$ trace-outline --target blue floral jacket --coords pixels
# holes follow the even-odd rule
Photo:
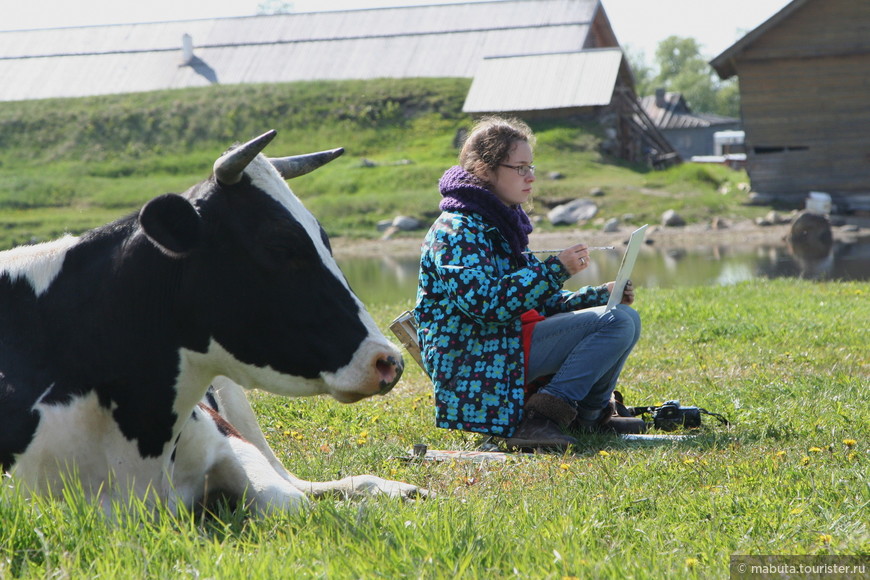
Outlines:
[[[497,229],[472,212],[444,212],[431,227],[423,243],[415,315],[418,322],[418,335],[425,367],[435,386],[436,426],[509,437],[522,419],[525,383],[521,315],[534,308],[544,316],[605,304],[609,296],[606,286],[586,287],[573,294],[561,288],[570,275],[556,256],[552,256],[543,261],[530,254],[526,264],[517,264],[508,244]]]

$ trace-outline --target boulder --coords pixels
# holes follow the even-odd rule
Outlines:
[[[686,224],[685,220],[673,209],[669,209],[662,214],[661,224],[665,227],[678,227],[685,226]]]
[[[403,216],[399,215],[390,220],[385,220],[379,221],[376,225],[378,231],[383,232],[390,230],[391,231],[391,235],[399,231],[413,231],[421,228],[421,223],[418,219],[407,216]]]
[[[620,220],[617,218],[611,218],[606,221],[603,227],[603,233],[611,233],[619,231],[620,224]]]
[[[402,231],[411,231],[420,229],[422,223],[417,219],[412,217],[399,215],[394,218],[391,225]]]
[[[595,216],[598,210],[598,206],[592,201],[588,199],[576,199],[566,203],[555,207],[548,212],[547,216],[551,223],[555,225],[570,225],[587,221]]]
[[[806,211],[800,213],[792,224],[787,239],[789,248],[796,257],[813,260],[817,260],[827,257],[832,250],[833,240],[831,225],[827,215]]]

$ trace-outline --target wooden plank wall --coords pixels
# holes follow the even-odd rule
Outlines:
[[[814,190],[846,195],[870,192],[870,38],[870,2],[846,0],[819,0],[810,3],[761,37],[739,57],[738,66],[741,89],[742,115],[747,136],[748,168],[754,189],[762,193],[781,194],[802,194]]]

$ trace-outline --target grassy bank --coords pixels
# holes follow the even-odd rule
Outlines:
[[[425,486],[437,494],[435,499],[406,503],[376,498],[364,501],[319,500],[308,513],[249,520],[243,512],[222,512],[218,518],[165,517],[134,509],[132,517],[110,524],[95,507],[73,496],[65,503],[7,496],[0,499],[0,577],[251,578],[728,578],[731,554],[833,554],[870,556],[868,463],[870,459],[870,368],[867,355],[870,284],[775,280],[724,287],[673,290],[641,288],[637,305],[645,324],[644,335],[623,374],[623,389],[630,404],[656,403],[672,397],[725,414],[733,423],[727,429],[710,420],[695,438],[658,445],[630,443],[604,436],[587,437],[573,454],[517,457],[505,463],[411,463],[399,460],[417,442],[433,448],[474,448],[477,437],[433,428],[429,382],[412,361],[400,385],[390,395],[346,406],[321,398],[289,400],[259,393],[252,396],[264,430],[285,465],[302,477],[322,480],[364,471]],[[372,311],[382,328],[409,303],[379,305]]]
[[[429,220],[438,200],[436,183],[443,170],[456,162],[456,132],[469,126],[472,118],[460,112],[469,81],[462,79],[381,80],[373,81],[319,82],[278,85],[229,86],[77,99],[7,103],[0,105],[0,248],[57,237],[66,232],[77,233],[138,209],[146,200],[166,192],[181,192],[209,175],[213,161],[233,142],[246,140],[274,127],[280,134],[265,152],[271,156],[282,156],[343,146],[348,153],[322,170],[293,181],[292,186],[332,235],[376,237],[375,223],[402,214]],[[630,223],[655,223],[665,209],[675,208],[690,221],[759,215],[764,209],[743,206],[747,195],[738,189],[746,174],[719,167],[682,166],[663,172],[652,172],[642,166],[630,166],[600,153],[600,128],[596,123],[574,124],[545,122],[532,124],[538,135],[537,164],[539,168],[536,212],[545,213],[549,202],[585,196],[596,187],[606,194],[598,199],[602,219],[631,213]]]

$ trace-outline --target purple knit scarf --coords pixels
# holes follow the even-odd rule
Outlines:
[[[471,211],[477,213],[497,228],[502,235],[508,242],[519,263],[526,264],[526,258],[523,252],[528,247],[529,235],[533,228],[528,216],[520,206],[508,206],[486,187],[486,183],[460,166],[454,166],[447,170],[439,181],[440,192],[443,198],[438,207],[443,211]]]

